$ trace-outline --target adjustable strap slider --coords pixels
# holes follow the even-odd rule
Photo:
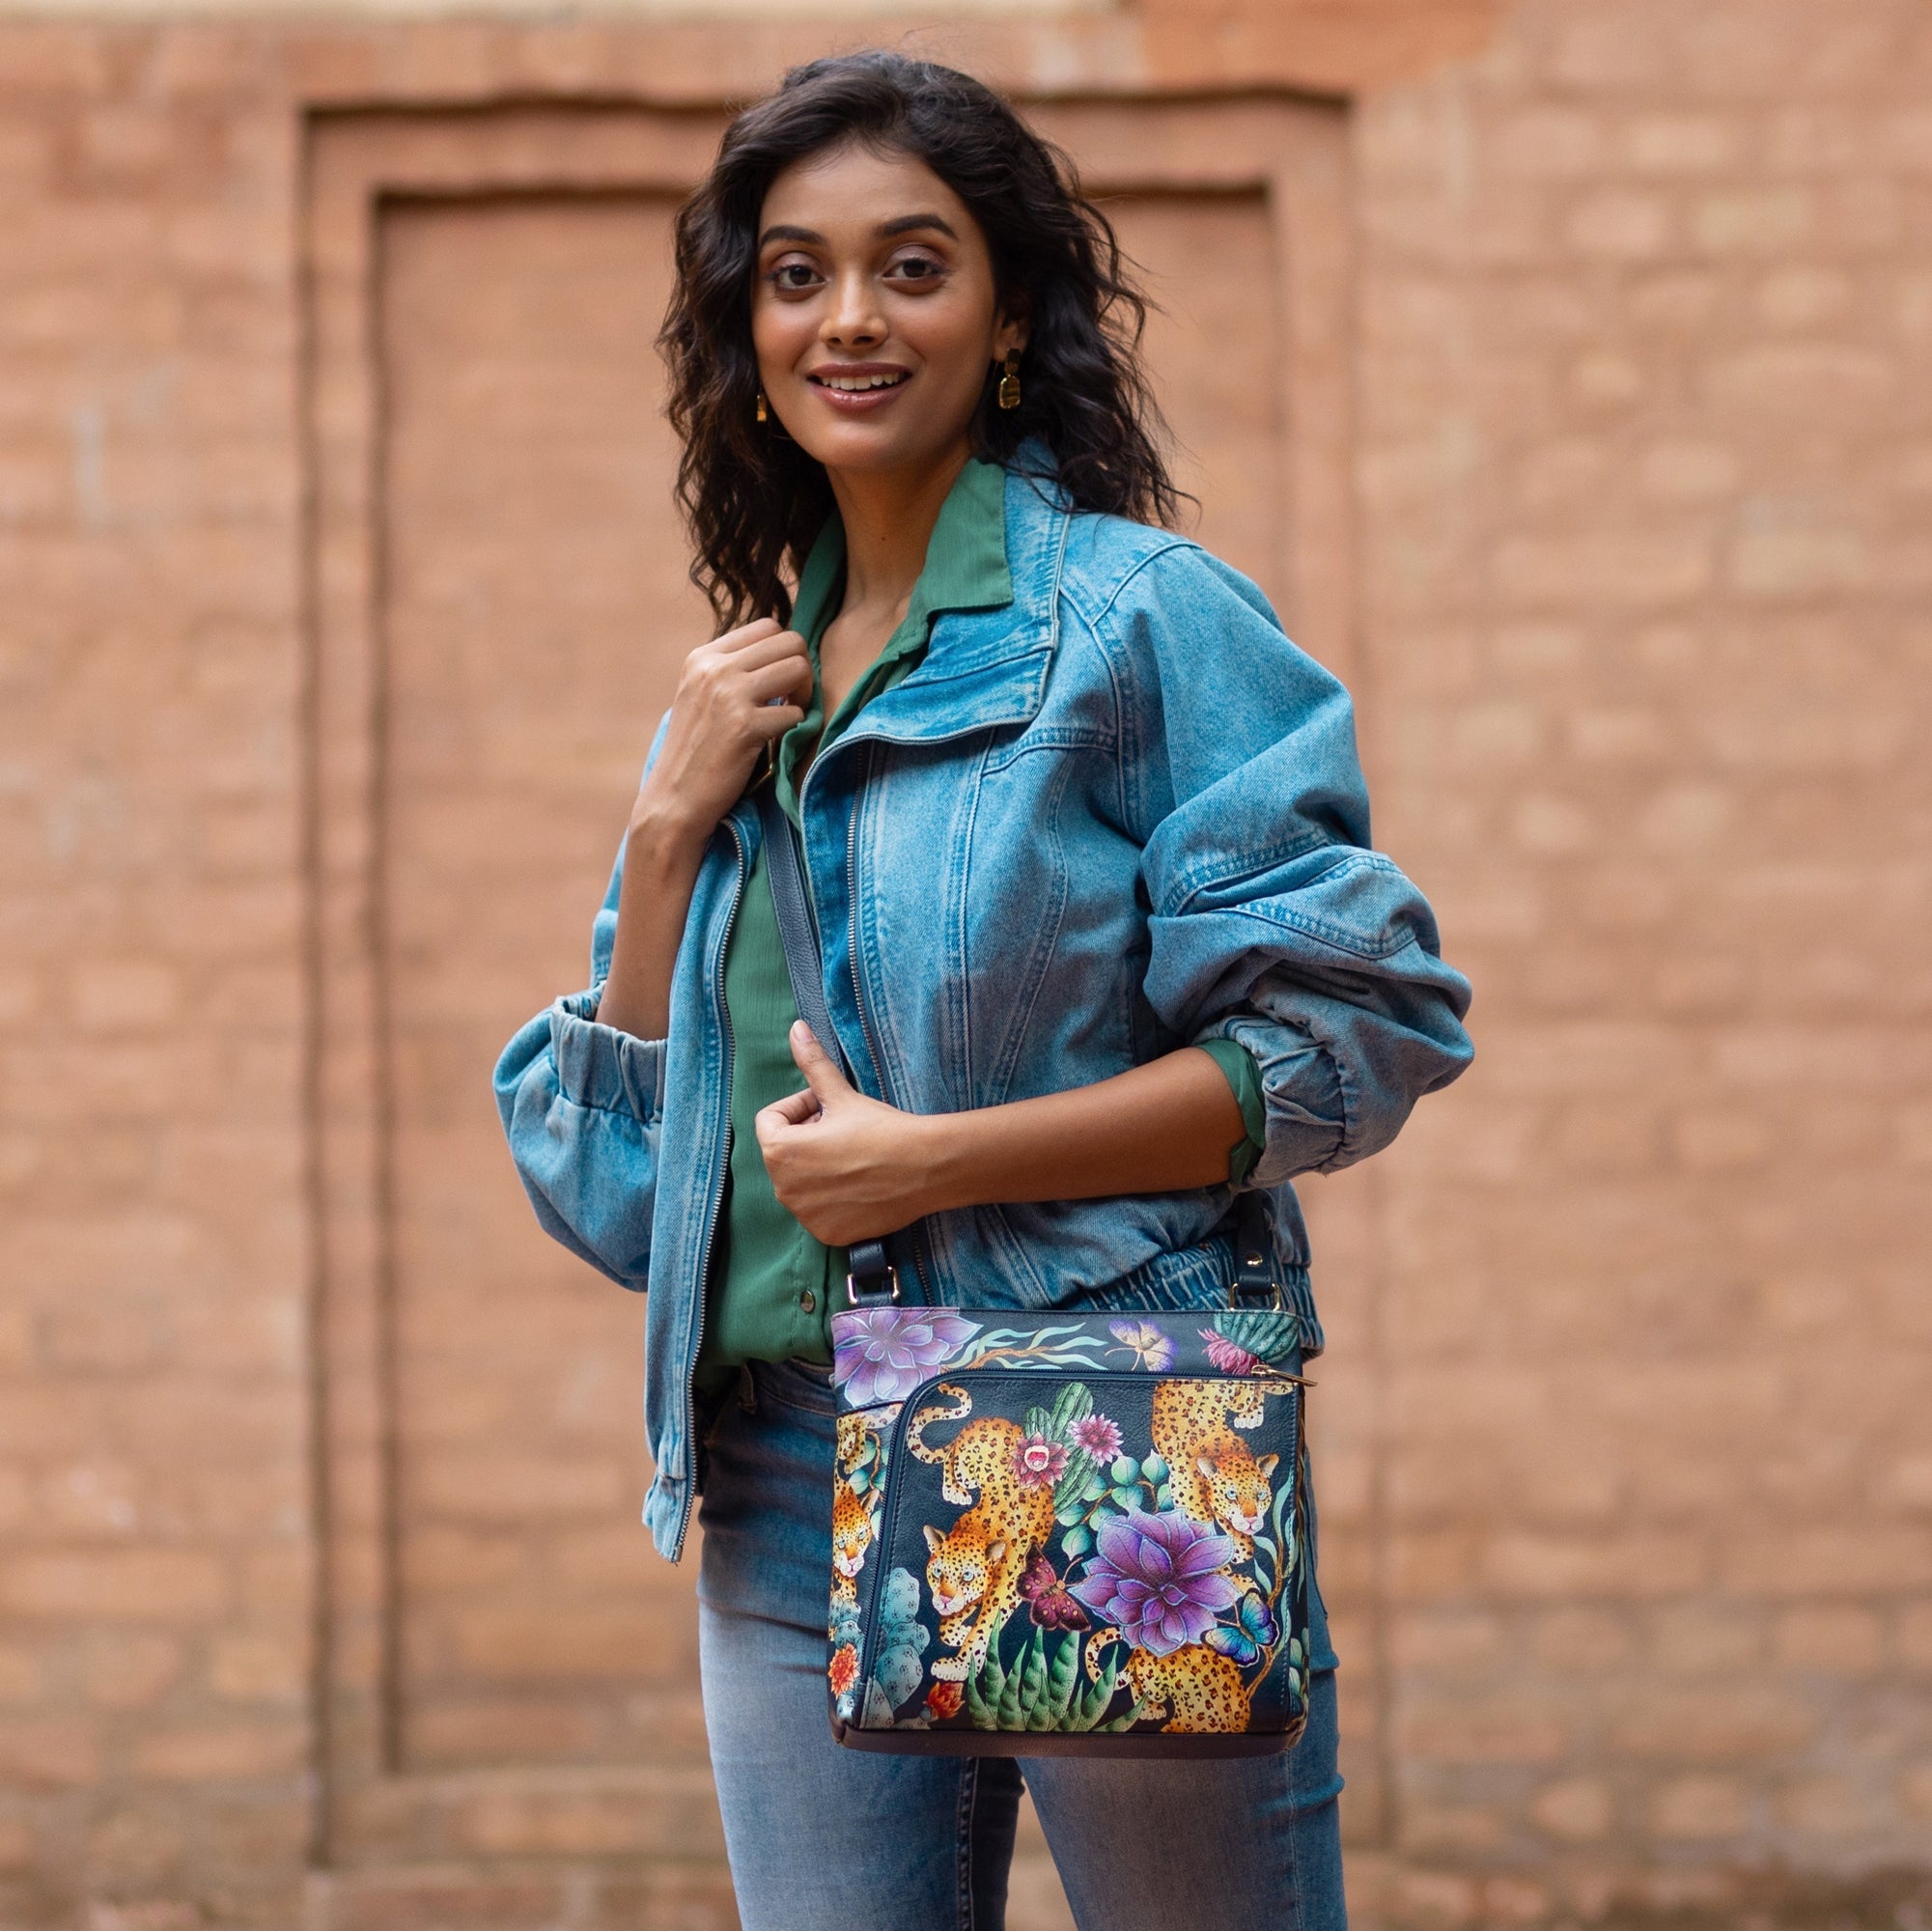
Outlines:
[[[1265,1194],[1252,1189],[1240,1197],[1234,1247],[1234,1275],[1231,1298],[1236,1305],[1259,1305],[1279,1308],[1285,1304],[1274,1263]]]
[[[878,1306],[897,1303],[900,1299],[899,1271],[891,1261],[884,1241],[875,1239],[854,1244],[848,1248],[847,1289],[850,1301],[854,1306]]]

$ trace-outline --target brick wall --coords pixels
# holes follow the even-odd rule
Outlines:
[[[1588,1914],[1610,1902],[1724,1902],[1751,1872],[1838,1878],[1925,1862],[1932,1828],[1932,1307],[1923,1202],[1932,1154],[1928,709],[1932,630],[1932,19],[1915,0],[1536,0],[1511,11],[1483,51],[1367,92],[1357,122],[1361,690],[1383,840],[1430,889],[1478,991],[1479,1067],[1380,1163],[1377,1311],[1336,1380],[1378,1385],[1382,1451],[1333,1518],[1368,1539],[1382,1594],[1378,1815],[1358,1823],[1367,1906],[1420,1925]],[[302,101],[658,84],[653,28],[95,24],[0,22],[0,1924],[158,1931],[296,1924],[318,1808],[312,1278],[301,836],[303,528],[295,224]],[[712,1907],[518,1867],[483,1905],[462,1861],[380,1907],[395,1923],[585,1924]],[[559,1847],[595,1839],[559,1811]]]
[[[1932,871],[1932,16],[1916,5],[1626,4],[1526,6],[1484,58],[1368,102],[1360,117],[1362,581],[1382,834],[1436,893],[1453,950],[1476,978],[1479,1065],[1446,1103],[1425,1107],[1386,1166],[1386,1466],[1396,1842],[1408,1913],[1447,1920],[1584,1909],[1614,1889],[1663,1904],[1707,1894],[1726,1868],[1848,1871],[1924,1861],[1932,1836],[1932,1297],[1927,1291]]]
[[[184,1901],[179,1913],[97,1917],[99,1926],[198,1924],[189,1898],[222,1923],[290,1923],[308,1833],[310,1544],[297,826],[291,133],[286,110],[259,91],[270,49],[245,39],[115,33],[14,23],[0,29],[0,1922],[64,1924],[73,1899]]]

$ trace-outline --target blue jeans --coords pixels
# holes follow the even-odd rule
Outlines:
[[[843,1749],[829,1732],[826,1673],[834,1424],[828,1370],[758,1363],[742,1379],[706,1430],[699,1593],[701,1679],[711,1753],[742,1931],[1001,1931],[1022,1771],[1015,1759],[873,1754]],[[1322,1618],[1314,1631],[1310,1725],[1294,1749],[1273,1756],[1188,1761],[1032,1758],[1022,1768],[1077,1922],[1089,1931],[1344,1931],[1332,1659]]]

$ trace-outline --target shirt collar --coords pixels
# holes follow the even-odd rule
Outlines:
[[[905,618],[882,655],[897,656],[925,644],[931,619],[949,610],[995,608],[1013,602],[1013,587],[1007,553],[1004,507],[1006,472],[1002,466],[976,457],[968,459],[943,500]],[[842,522],[834,508],[819,533],[801,570],[791,625],[813,649],[831,615],[846,554]]]

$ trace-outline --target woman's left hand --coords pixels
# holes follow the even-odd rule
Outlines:
[[[931,1210],[928,1133],[933,1122],[873,1100],[854,1089],[803,1021],[792,1026],[788,1044],[809,1088],[759,1110],[754,1121],[757,1136],[776,1197],[816,1239],[828,1245],[842,1245],[893,1232]]]

